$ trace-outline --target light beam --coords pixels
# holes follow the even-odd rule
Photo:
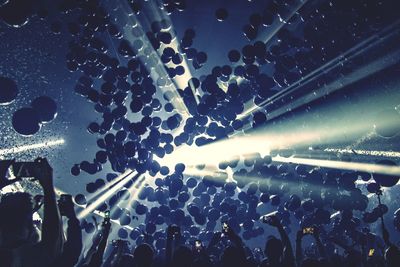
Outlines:
[[[64,144],[66,140],[62,139],[58,139],[56,140],[50,140],[45,142],[27,145],[18,146],[11,148],[1,149],[0,152],[0,158],[2,158],[7,155],[20,153],[23,152],[27,151],[32,150],[43,148],[51,147]]]
[[[400,176],[400,166],[390,166],[378,164],[363,163],[355,162],[351,162],[335,161],[315,159],[299,158],[292,157],[288,158],[278,156],[272,158],[273,161],[278,162],[290,163],[321,167],[328,168],[344,170],[359,171],[369,173],[374,173],[386,175]]]

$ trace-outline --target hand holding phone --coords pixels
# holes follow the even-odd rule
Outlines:
[[[229,232],[230,228],[227,222],[223,222],[222,225],[222,233],[227,234]]]
[[[201,240],[195,240],[195,249],[197,252],[201,252],[203,248],[203,244],[202,244]]]
[[[314,234],[314,228],[312,227],[305,227],[307,228],[303,228],[303,235],[312,234],[310,235]]]
[[[368,256],[371,257],[374,255],[375,250],[372,248],[369,250]]]

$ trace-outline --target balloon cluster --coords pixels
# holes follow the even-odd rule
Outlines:
[[[262,104],[282,89],[292,85],[303,77],[356,44],[361,39],[378,31],[384,23],[398,16],[389,5],[352,1],[323,2],[315,9],[302,9],[287,20],[287,14],[291,13],[284,1],[268,1],[264,9],[252,14],[242,31],[247,40],[255,42],[226,51],[226,56],[230,63],[222,66],[215,65],[210,72],[200,77],[192,76],[185,86],[174,91],[169,89],[175,79],[188,73],[183,63],[189,59],[196,70],[209,63],[207,52],[200,52],[192,46],[196,31],[188,28],[179,42],[179,50],[174,45],[175,35],[170,31],[171,23],[165,19],[150,21],[148,30],[137,23],[126,32],[126,23],[120,18],[116,20],[113,15],[114,9],[106,9],[98,0],[64,1],[60,7],[63,14],[78,13],[78,17],[53,22],[51,29],[56,35],[66,29],[73,38],[69,45],[66,66],[69,71],[81,73],[73,91],[89,101],[102,120],[88,124],[87,130],[97,138],[98,149],[92,161],[84,161],[71,167],[72,175],[77,176],[82,172],[93,175],[101,171],[104,165],[109,163],[113,171],[106,176],[106,180],[98,179],[86,185],[87,194],[95,193],[128,169],[155,177],[154,184],[146,184],[129,206],[123,208],[122,202],[130,200],[132,181],[128,181],[125,186],[98,207],[99,211],[112,210],[111,217],[123,226],[131,224],[139,216],[145,221],[128,233],[122,226],[118,233],[121,238],[131,238],[139,244],[144,240],[143,232],[150,233],[158,248],[164,247],[161,226],[165,224],[178,224],[183,231],[183,238],[187,240],[197,236],[204,241],[210,239],[218,221],[225,221],[246,240],[262,235],[265,231],[258,222],[260,218],[260,205],[277,210],[277,216],[288,231],[294,217],[301,226],[332,224],[333,231],[353,231],[363,223],[372,223],[389,210],[383,203],[368,213],[368,196],[354,183],[360,179],[371,182],[367,185],[368,192],[375,193],[382,187],[391,187],[398,182],[398,177],[309,167],[291,164],[275,164],[270,156],[242,155],[216,163],[219,171],[211,175],[190,176],[185,174],[185,165],[179,162],[174,169],[162,165],[161,159],[181,145],[202,146],[226,138],[250,125],[252,129],[265,125],[269,110],[263,109]],[[15,127],[22,124],[19,120],[29,115],[33,131],[20,130],[21,134],[31,134],[39,123],[53,119],[56,111],[49,99],[41,98],[32,103],[33,111],[24,109],[15,115]],[[159,9],[169,13],[186,10],[186,1],[160,1]],[[296,27],[282,27],[271,41],[260,41],[262,31],[275,23],[284,23]],[[151,1],[127,1],[134,14],[139,14]],[[261,107],[246,118],[239,117],[248,103]],[[215,20],[224,21],[230,16],[225,8],[215,10]],[[83,194],[77,194],[74,201],[81,205],[90,205]],[[365,11],[367,5],[369,10],[385,8],[385,17]],[[83,221],[82,225],[89,234],[95,230],[94,224]],[[281,150],[273,152],[284,157],[293,154],[292,150]],[[353,8],[362,3],[361,16],[354,16]],[[184,114],[175,104],[183,102],[189,114]],[[50,115],[40,111],[40,106],[47,106],[46,111],[53,110]],[[231,178],[224,171],[229,167],[234,171]],[[384,137],[394,134],[380,131],[377,124],[378,132]],[[363,221],[353,215],[362,212]],[[392,161],[384,161],[379,164],[393,165]],[[339,212],[340,218],[331,216]],[[275,107],[285,103],[273,103]],[[14,85],[8,81],[10,89]]]
[[[115,173],[107,175],[107,182],[111,181],[128,168],[156,177],[154,185],[145,185],[131,207],[123,208],[117,204],[129,198],[129,183],[97,209],[101,211],[112,208],[112,218],[120,221],[120,225],[129,225],[136,216],[144,216],[144,224],[140,224],[130,234],[122,227],[118,235],[122,238],[130,237],[140,243],[143,238],[142,231],[156,235],[161,233],[157,229],[164,224],[178,224],[183,228],[183,237],[189,239],[199,235],[204,241],[211,237],[218,221],[227,221],[232,228],[247,240],[263,234],[265,230],[256,222],[260,219],[259,204],[269,205],[278,211],[277,215],[288,230],[291,223],[291,214],[304,226],[315,224],[330,224],[332,212],[340,211],[342,218],[334,223],[334,229],[353,229],[355,224],[362,224],[351,214],[364,211],[363,222],[372,223],[388,210],[383,204],[368,213],[368,197],[354,184],[359,178],[369,182],[371,175],[366,173],[337,171],[285,164],[275,165],[269,156],[252,155],[248,157],[238,157],[218,163],[219,170],[234,169],[233,182],[226,182],[226,174],[201,175],[197,177],[184,175],[185,166],[181,163],[172,170],[160,164],[154,157],[162,158],[183,144],[201,146],[226,138],[250,123],[253,129],[265,124],[267,117],[265,110],[254,112],[249,118],[238,119],[248,100],[257,105],[262,103],[277,92],[281,87],[287,87],[339,52],[351,47],[356,41],[352,38],[344,38],[351,32],[344,31],[334,18],[345,13],[329,5],[321,5],[319,12],[323,12],[324,19],[316,15],[298,13],[287,23],[304,24],[304,39],[300,38],[292,32],[284,28],[277,32],[275,44],[269,45],[259,41],[228,51],[227,57],[232,64],[214,67],[209,75],[191,78],[185,87],[177,90],[189,112],[189,117],[182,116],[173,104],[178,96],[171,91],[164,91],[162,98],[158,97],[157,88],[167,88],[171,83],[171,79],[184,75],[183,59],[191,60],[194,68],[198,69],[207,62],[207,54],[192,47],[196,32],[192,29],[186,30],[180,42],[181,52],[173,47],[169,21],[153,21],[148,31],[136,26],[131,30],[135,38],[131,43],[120,30],[124,25],[115,24],[110,14],[99,5],[83,6],[84,13],[89,15],[81,18],[77,29],[72,32],[78,39],[70,43],[70,50],[67,56],[67,66],[70,71],[80,71],[82,75],[75,88],[75,92],[88,99],[102,116],[102,121],[90,123],[87,130],[98,137],[97,144],[100,149],[92,162],[84,161],[70,169],[74,176],[83,171],[90,174],[98,173],[108,161]],[[284,6],[273,2],[268,4],[263,12],[252,14],[243,29],[244,36],[250,40],[256,39],[263,27],[269,27],[275,20],[283,18],[286,11]],[[110,56],[108,43],[101,38],[101,34],[109,34],[117,44],[119,55],[123,60]],[[374,181],[380,186],[393,186],[398,179],[373,174]],[[107,184],[104,180],[98,179],[86,186],[87,193],[93,193]],[[167,72],[168,77],[150,75],[149,69],[154,68],[161,63]],[[225,8],[221,8],[215,11],[216,20],[223,21],[229,16]],[[321,29],[314,26],[323,21],[325,29],[338,35],[323,35]],[[357,23],[359,34],[366,34],[368,25]],[[161,62],[151,60],[154,49],[160,52]],[[313,47],[323,47],[322,57],[315,57],[317,53]],[[128,114],[141,115],[141,119],[133,121],[128,118]],[[135,5],[131,7],[136,13],[146,6]],[[270,64],[275,64],[272,73],[264,70]],[[86,203],[81,193],[76,199],[81,203]],[[172,12],[176,6],[165,5],[166,9]],[[93,228],[89,223],[84,224],[89,233]],[[293,152],[283,151],[276,152],[284,156]],[[149,38],[149,43],[141,42],[143,36]],[[221,88],[220,83],[226,84],[226,91]],[[168,114],[164,120],[159,112]],[[184,128],[182,132],[176,134],[177,129]],[[292,190],[300,185],[301,191]],[[143,61],[143,52],[148,59]],[[257,182],[248,182],[257,177]],[[151,207],[145,203],[155,203]]]
[[[29,136],[33,135],[39,131],[43,123],[48,123],[55,119],[57,115],[57,105],[53,99],[46,96],[42,96],[37,98],[31,103],[31,107],[22,108],[14,112],[12,119],[12,124],[15,131],[20,134],[24,136]]]

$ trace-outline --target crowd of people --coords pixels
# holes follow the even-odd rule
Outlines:
[[[109,236],[113,228],[112,222],[106,212],[103,223],[98,226],[89,243],[90,248],[85,251],[82,236],[82,228],[76,215],[72,196],[62,195],[58,202],[53,184],[52,169],[46,159],[37,159],[33,175],[38,180],[43,190],[43,197],[33,197],[25,192],[13,192],[2,195],[0,205],[1,218],[0,223],[0,266],[43,267],[79,266],[92,267],[108,266],[117,267],[133,266],[140,267],[162,266],[173,267],[206,267],[217,266],[230,267],[234,266],[247,267],[301,266],[305,267],[326,266],[381,266],[394,267],[400,265],[400,250],[395,244],[391,243],[388,231],[382,224],[382,243],[377,235],[363,231],[354,236],[351,245],[340,236],[331,236],[321,227],[308,227],[298,231],[294,247],[289,237],[277,216],[271,215],[261,219],[272,228],[270,233],[278,232],[278,237],[271,235],[267,236],[264,249],[251,250],[227,223],[222,223],[221,233],[216,231],[208,244],[198,239],[194,243],[186,242],[182,235],[180,227],[176,225],[167,226],[165,233],[166,237],[165,247],[161,250],[154,249],[154,239],[145,238],[142,243],[133,246],[126,240],[110,240]],[[9,180],[5,179],[7,164],[1,167],[1,188],[19,179]],[[302,238],[309,234],[314,240],[306,249],[302,249]],[[35,220],[32,214],[43,206],[43,220]],[[62,217],[67,218],[66,229],[63,229]],[[352,216],[343,212],[342,217]]]

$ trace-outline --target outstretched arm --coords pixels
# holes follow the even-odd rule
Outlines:
[[[319,229],[317,227],[313,227],[314,229],[313,236],[316,242],[317,248],[320,255],[320,257],[327,259],[327,254],[325,248],[322,243],[320,237],[319,233]]]
[[[389,247],[393,245],[390,240],[390,236],[389,233],[384,225],[382,225],[382,229],[383,239],[387,247]]]
[[[53,170],[46,159],[39,158],[35,161],[38,167],[35,172],[35,177],[39,182],[43,189],[44,195],[44,215],[42,227],[42,238],[41,242],[46,248],[50,253],[52,257],[57,257],[61,254],[62,250],[62,233],[61,220],[57,204],[56,199],[53,183]]]
[[[73,266],[77,263],[82,250],[82,232],[80,227],[80,223],[76,216],[73,203],[71,198],[69,198],[64,202],[60,202],[59,205],[60,212],[65,215],[68,219],[67,237],[67,241],[65,243],[63,248],[63,252],[60,260],[64,265],[69,266]]]
[[[274,216],[268,216],[270,217],[267,223],[272,226],[276,227],[280,235],[284,249],[284,260],[288,265],[293,266],[295,265],[295,258],[294,258],[292,246],[289,238],[282,225],[277,217],[273,215]]]
[[[96,252],[94,254],[89,264],[89,267],[99,267],[102,265],[103,261],[104,252],[106,247],[108,238],[110,231],[111,223],[106,221],[103,224],[102,234],[101,239]]]
[[[300,230],[297,232],[296,241],[296,260],[297,266],[301,266],[300,265],[303,259],[302,242],[303,232],[304,231]]]

